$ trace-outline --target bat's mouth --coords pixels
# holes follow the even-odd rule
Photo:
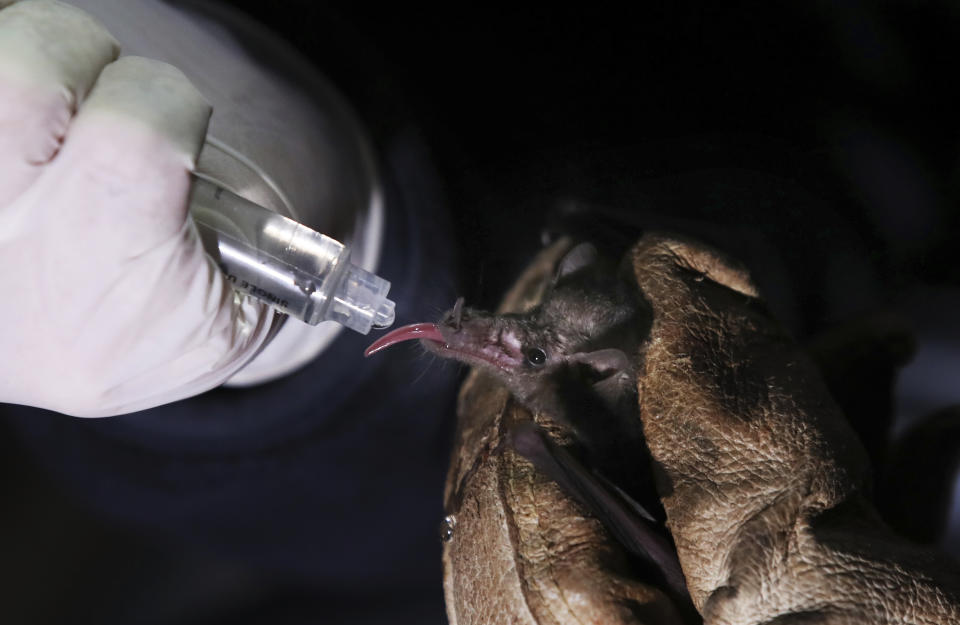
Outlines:
[[[520,363],[518,346],[513,350],[507,350],[502,336],[498,336],[496,342],[486,336],[482,341],[463,328],[459,329],[442,328],[431,323],[418,323],[405,326],[392,331],[382,337],[369,346],[364,352],[365,356],[370,356],[397,343],[410,340],[419,339],[426,349],[444,358],[452,358],[471,365],[491,366],[506,370],[514,370]],[[510,353],[516,350],[518,355]]]
[[[400,342],[417,339],[434,343],[436,347],[442,347],[446,345],[446,340],[435,324],[429,323],[416,323],[393,330],[380,338],[372,344],[365,350],[364,355],[368,357],[393,345]]]

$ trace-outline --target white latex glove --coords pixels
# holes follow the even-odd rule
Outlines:
[[[73,7],[46,0],[24,0],[0,11],[0,351],[0,402],[21,403],[79,416],[108,416],[148,408],[203,392],[222,383],[255,355],[269,332],[273,316],[264,306],[234,292],[205,253],[188,216],[189,175],[205,136],[210,107],[177,68],[144,58],[125,57],[117,61],[118,49],[112,37],[88,15]]]

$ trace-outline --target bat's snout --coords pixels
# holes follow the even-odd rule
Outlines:
[[[437,329],[443,336],[443,345],[437,344],[427,348],[442,356],[456,359],[471,365],[491,365],[502,370],[514,369],[523,363],[522,347],[513,330],[496,317],[489,314],[464,307],[462,297],[443,317],[437,325]]]

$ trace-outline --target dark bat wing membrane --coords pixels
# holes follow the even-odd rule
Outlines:
[[[683,574],[673,546],[651,520],[652,516],[636,502],[628,498],[589,470],[564,448],[554,442],[535,424],[530,423],[513,427],[510,437],[513,448],[594,514],[614,537],[632,554],[658,571],[668,593],[687,604],[692,609]]]

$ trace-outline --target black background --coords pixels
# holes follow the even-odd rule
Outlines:
[[[598,3],[546,9],[447,6],[439,9],[347,3],[326,5],[297,1],[283,5],[241,2],[235,4],[284,35],[328,74],[353,102],[375,137],[383,138],[406,124],[420,128],[431,150],[457,224],[467,300],[492,306],[522,261],[540,246],[539,233],[560,201],[572,199],[625,212],[644,212],[759,229],[786,260],[792,286],[807,309],[797,314],[795,331],[812,331],[853,311],[882,304],[901,286],[916,279],[935,282],[956,281],[951,238],[956,229],[957,103],[953,87],[960,11],[948,3],[805,2],[789,4],[757,2],[652,2],[614,9]],[[879,283],[835,313],[825,304],[823,256],[838,247],[851,250],[878,273]],[[782,191],[776,203],[749,200],[743,171]],[[686,177],[711,172],[710,183]],[[724,170],[738,173],[724,185]]]

